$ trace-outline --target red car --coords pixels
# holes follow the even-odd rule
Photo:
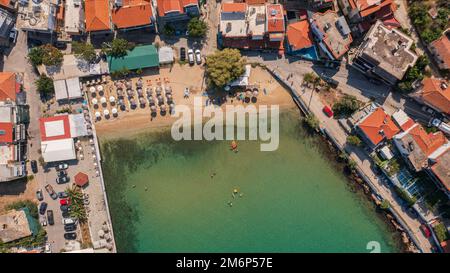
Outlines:
[[[423,224],[420,227],[426,238],[429,238],[431,236],[431,232],[427,225]]]
[[[60,199],[60,205],[69,205],[69,203],[70,203],[68,199]]]
[[[323,111],[328,117],[332,117],[334,114],[330,107],[328,106],[324,106]]]

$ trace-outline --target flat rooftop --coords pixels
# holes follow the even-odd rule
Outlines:
[[[19,3],[18,11],[17,28],[27,30],[31,30],[48,32],[49,31],[54,31],[56,27],[56,22],[57,0],[42,0],[38,5],[33,1],[28,1],[28,3],[24,5]]]
[[[433,172],[439,179],[446,188],[446,189],[450,191],[450,149],[443,154],[439,157],[437,163],[432,166],[432,170]]]
[[[383,25],[382,21],[378,21],[369,31],[365,36],[365,40],[360,49],[362,54],[368,57],[378,63],[378,67],[388,72],[400,80],[402,79],[408,68],[414,64],[418,58],[410,49],[413,43],[413,39],[395,29],[389,29]]]
[[[9,161],[13,161],[15,160],[14,155],[14,145],[1,144],[0,147],[0,165],[8,165],[9,163]]]
[[[246,21],[247,19],[248,28],[247,30],[248,34],[259,36],[264,35],[265,31],[266,23],[266,6],[264,5],[250,5],[252,6],[248,6],[247,12],[247,16]]]
[[[23,210],[12,210],[0,216],[0,239],[5,243],[17,240],[26,237],[31,236],[32,232],[30,228],[26,214]]]
[[[339,16],[336,12],[330,10],[324,13],[314,13],[312,19],[313,17],[314,22],[325,35],[323,40],[336,59],[337,59],[347,52],[352,41],[352,37],[349,32],[348,26],[344,18]]]
[[[65,32],[70,33],[77,33],[81,30],[84,30],[84,12],[80,0],[66,0],[65,3],[65,7],[64,28]]]

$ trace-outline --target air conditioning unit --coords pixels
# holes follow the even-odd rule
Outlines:
[[[74,7],[75,6],[77,7],[81,5],[81,0],[73,0]]]

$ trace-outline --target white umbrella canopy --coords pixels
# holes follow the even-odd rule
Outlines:
[[[115,100],[116,100],[114,96],[110,96],[109,99],[110,102],[115,102]]]
[[[90,92],[93,93],[96,91],[95,87],[91,86],[89,89]]]
[[[109,111],[110,110],[105,109],[103,112],[104,115],[107,116],[110,114]]]
[[[156,106],[152,105],[150,108],[152,112],[156,111]]]
[[[246,92],[246,96],[251,96],[252,94],[253,93],[249,90],[247,91]]]
[[[103,96],[100,100],[101,103],[103,104],[107,102],[106,98],[104,97]]]
[[[255,90],[254,92],[253,90],[253,96],[256,96],[254,97],[258,96],[259,92]]]
[[[103,86],[102,85],[98,85],[97,88],[98,91],[103,91]]]
[[[112,111],[111,109],[112,114],[117,114],[118,112],[117,108],[112,108]]]
[[[101,117],[101,116],[100,112],[96,111],[98,112],[95,112],[95,117],[97,118]]]
[[[93,103],[91,104],[97,104],[98,102],[99,101],[95,98],[94,99],[93,98],[91,102]]]

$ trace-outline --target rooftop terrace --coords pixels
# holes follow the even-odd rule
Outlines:
[[[19,4],[18,11],[17,28],[25,30],[33,31],[50,32],[54,31],[56,27],[56,22],[57,0],[41,0],[38,5],[35,1],[22,2]]]
[[[389,29],[383,25],[381,21],[378,21],[370,30],[367,34],[363,43],[360,49],[363,58],[367,59],[366,56],[380,68],[388,72],[399,80],[402,79],[408,68],[416,63],[417,57],[410,49],[413,43],[412,39],[396,29]]]

